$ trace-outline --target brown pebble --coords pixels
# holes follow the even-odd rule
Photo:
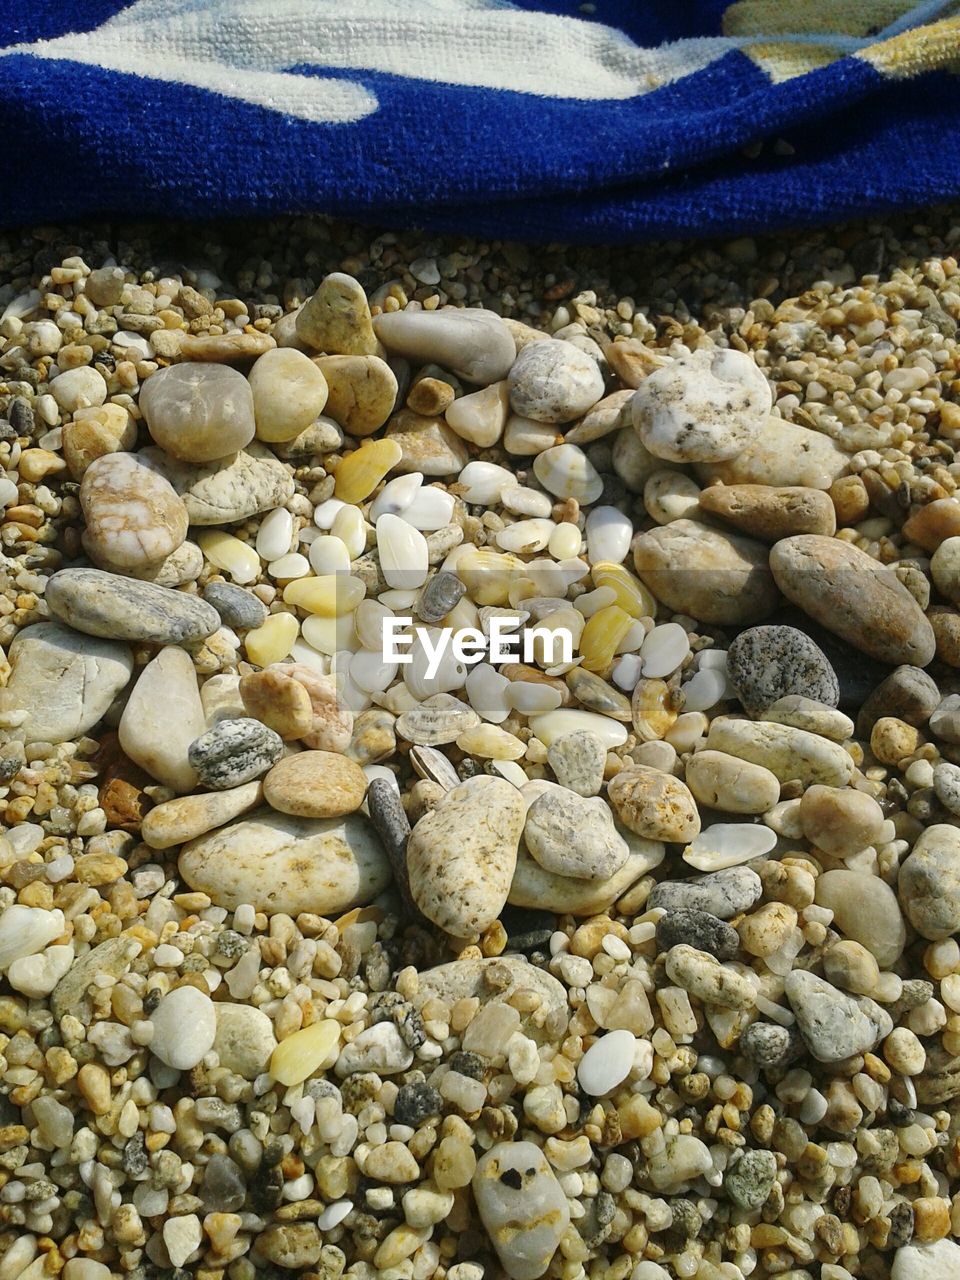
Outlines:
[[[790,535],[803,533],[833,535],[836,529],[836,517],[834,507],[828,495],[821,490],[799,486],[778,487],[755,484],[715,485],[701,491],[699,502],[702,510],[725,519],[739,529],[761,539],[773,542]]]
[[[244,707],[250,715],[276,732],[285,740],[299,739],[310,733],[313,723],[313,709],[309,693],[304,685],[292,677],[278,664],[241,677],[239,688]]]
[[[829,495],[834,506],[838,526],[844,527],[858,523],[865,517],[869,509],[869,497],[866,487],[859,476],[844,476],[834,481],[829,490]]]
[[[960,502],[953,498],[942,498],[929,503],[918,510],[904,522],[902,530],[904,538],[929,552],[935,551],[944,540],[960,534]]]
[[[306,751],[281,759],[263,778],[264,798],[272,808],[291,815],[318,818],[333,818],[354,812],[362,804],[367,784],[367,777],[356,763],[343,756],[326,751]]]
[[[432,377],[422,377],[412,386],[406,400],[406,406],[415,413],[430,417],[437,417],[444,413],[454,399],[454,389],[448,382]]]

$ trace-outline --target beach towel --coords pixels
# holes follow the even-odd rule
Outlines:
[[[98,217],[200,218],[322,212],[368,223],[536,241],[616,242],[712,235],[736,235],[942,201],[960,190],[955,144],[960,122],[960,6],[936,0],[594,0],[35,0],[3,6],[0,28],[0,220],[6,227]]]

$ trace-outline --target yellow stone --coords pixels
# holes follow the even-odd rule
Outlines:
[[[330,656],[343,651],[356,652],[360,646],[356,636],[354,625],[354,613],[349,613],[336,618],[313,614],[304,619],[302,626],[303,639],[320,653]]]
[[[367,592],[361,579],[341,574],[330,574],[313,577],[300,578],[288,583],[283,592],[283,601],[304,609],[308,612],[326,617],[340,617],[355,611]]]
[[[269,1074],[282,1085],[289,1087],[303,1082],[325,1065],[332,1065],[339,1047],[341,1028],[339,1023],[331,1019],[324,1019],[298,1031],[280,1042],[272,1054],[269,1065]]]
[[[278,613],[269,616],[262,626],[247,632],[244,641],[247,658],[250,662],[262,667],[281,661],[290,654],[299,633],[299,622],[292,613]]]
[[[402,448],[395,440],[383,438],[363,445],[358,449],[344,457],[337,468],[336,474],[334,496],[347,503],[356,504],[368,497],[387,474],[402,458]]]
[[[623,566],[612,562],[598,562],[592,569],[591,577],[595,587],[608,586],[616,592],[616,604],[633,618],[654,617],[656,612],[656,603],[652,595],[646,587]]]
[[[260,559],[253,547],[234,536],[217,529],[200,531],[197,541],[206,559],[223,571],[229,573],[236,583],[244,584],[256,581],[260,571]]]
[[[579,648],[583,659],[583,667],[592,672],[604,672],[612,663],[618,646],[636,619],[617,604],[599,610],[588,619],[581,635]]]
[[[515,584],[525,567],[525,562],[512,553],[498,552],[489,548],[469,547],[456,560],[454,570],[466,586],[472,600],[479,606],[506,606],[509,602],[510,587]]]
[[[516,760],[522,757],[526,751],[525,744],[512,734],[494,725],[488,724],[481,724],[466,730],[457,737],[456,744],[461,751],[474,756],[496,760]]]

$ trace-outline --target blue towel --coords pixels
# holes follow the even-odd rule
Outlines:
[[[960,191],[955,145],[960,118],[960,19],[944,0],[595,0],[222,0],[34,0],[3,6],[0,23],[0,218],[6,226],[102,216],[202,217],[321,212],[372,223],[541,241],[606,241],[742,233],[942,200]]]

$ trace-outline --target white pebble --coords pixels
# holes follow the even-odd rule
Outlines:
[[[463,468],[458,477],[458,485],[465,487],[462,496],[464,501],[470,504],[490,506],[499,503],[501,491],[508,485],[515,484],[515,478],[512,472],[496,464],[480,461],[472,461]]]
[[[616,507],[604,505],[592,509],[586,519],[587,557],[591,564],[602,562],[621,563],[627,556],[633,536],[633,523],[627,515]]]
[[[382,575],[391,588],[413,589],[423,585],[426,580],[429,569],[429,555],[426,541],[421,533],[399,516],[384,514],[376,521],[377,545]]]
[[[740,865],[771,851],[776,844],[777,834],[766,826],[747,823],[718,823],[703,829],[684,851],[683,856],[684,861],[703,872],[711,872]]]
[[[330,535],[321,535],[310,543],[308,557],[310,565],[318,576],[349,572],[351,558],[346,545],[341,538]]]
[[[420,489],[414,498],[402,513],[402,519],[417,529],[426,532],[437,530],[445,527],[451,523],[455,506],[455,496],[442,488],[432,485]]]
[[[294,522],[292,514],[284,508],[278,506],[264,518],[258,531],[255,545],[258,555],[269,563],[283,557],[290,551]]]
[[[602,1097],[616,1088],[627,1078],[634,1064],[637,1046],[637,1040],[633,1033],[627,1030],[614,1030],[603,1036],[590,1047],[580,1061],[577,1071],[579,1083],[586,1093],[594,1097]]]
[[[640,652],[643,663],[642,675],[647,678],[660,678],[671,675],[682,663],[690,651],[690,645],[688,635],[678,623],[666,623],[654,627],[644,639]]]
[[[409,474],[398,476],[388,481],[371,505],[369,515],[374,524],[381,515],[388,514],[399,515],[411,504],[420,489],[424,478],[418,471]]]
[[[307,576],[311,570],[310,561],[300,553],[292,552],[268,563],[268,573],[276,580],[292,580]]]

